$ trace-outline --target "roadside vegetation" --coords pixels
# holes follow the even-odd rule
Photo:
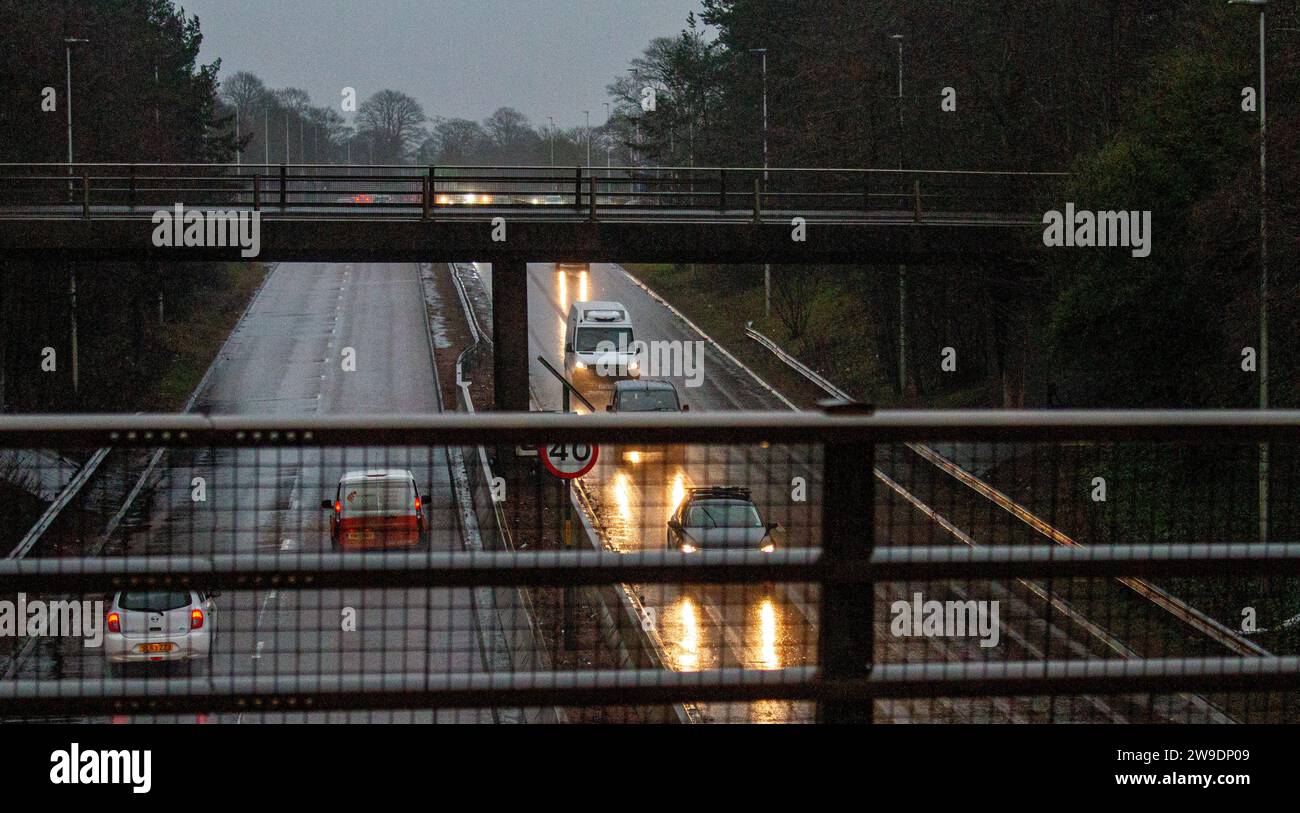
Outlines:
[[[1096,210],[1152,210],[1155,230],[1151,257],[1134,259],[1127,251],[1047,250],[1035,267],[920,266],[907,268],[907,378],[899,381],[898,266],[773,269],[772,319],[763,320],[761,269],[695,266],[693,285],[739,306],[731,318],[768,324],[768,334],[851,393],[873,402],[923,406],[1254,407],[1258,377],[1241,369],[1243,347],[1258,348],[1258,112],[1243,109],[1243,89],[1257,85],[1257,14],[1222,3],[1105,1],[1088,6],[1084,25],[1079,4],[1047,1],[1014,10],[999,4],[881,0],[868,12],[851,0],[804,5],[768,0],[704,0],[699,20],[690,18],[678,36],[655,39],[609,87],[619,101],[614,125],[643,166],[761,166],[763,79],[754,49],[767,48],[770,165],[1073,172],[1058,201]],[[1300,1],[1284,0],[1269,5],[1269,129],[1272,403],[1290,407],[1300,402],[1300,274],[1300,41],[1283,29],[1300,29]],[[897,99],[897,34],[903,34],[904,93]],[[643,112],[639,96],[644,85],[657,88],[655,113]],[[941,350],[956,349],[956,371],[940,369]],[[956,91],[956,110],[940,109],[945,87]]]
[[[154,411],[180,409],[203,374],[266,270],[257,263],[70,263],[51,257],[34,261],[0,260],[0,409],[13,412],[60,411]],[[204,65],[197,60],[202,37],[197,19],[186,15],[169,0],[118,0],[114,2],[9,3],[0,19],[0,75],[41,77],[57,91],[55,111],[41,110],[42,87],[10,88],[10,102],[0,107],[0,143],[5,144],[5,162],[57,163],[67,160],[64,106],[65,33],[94,32],[76,46],[74,156],[78,162],[196,163],[234,161],[235,139],[230,115],[217,98],[219,61]],[[77,383],[73,386],[73,326],[75,316]],[[71,286],[75,276],[77,309],[72,308]]]

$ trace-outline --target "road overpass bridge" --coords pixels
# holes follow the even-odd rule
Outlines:
[[[157,164],[0,164],[0,257],[41,262],[245,260],[252,250],[263,261],[420,262],[491,261],[497,358],[516,358],[526,374],[527,336],[526,263],[530,261],[828,264],[925,264],[978,261],[1028,267],[1041,249],[1041,212],[1056,205],[1064,173],[837,169],[380,166]],[[158,240],[170,218],[212,219],[227,212],[257,224],[255,241],[220,240],[200,228],[194,240]],[[522,389],[499,407],[527,410],[526,391]],[[498,381],[518,379],[521,370],[497,369]]]
[[[259,212],[259,258],[272,261],[385,261],[544,260],[646,262],[925,263],[982,258],[1028,262],[1037,250],[1042,212],[1065,176],[1059,173],[921,171],[848,169],[457,167],[274,165],[0,164],[0,249],[6,257],[103,261],[240,259],[234,246],[156,245],[154,215],[175,210]]]

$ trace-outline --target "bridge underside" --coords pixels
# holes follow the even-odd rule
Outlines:
[[[1027,224],[919,222],[870,220],[821,222],[808,217],[804,240],[795,240],[790,219],[767,218],[759,224],[749,220],[613,220],[504,218],[504,232],[489,219],[301,219],[262,216],[258,261],[431,262],[469,261],[662,262],[736,263],[921,264],[973,260],[1031,263],[1042,247],[1039,226]],[[241,260],[240,248],[156,247],[152,243],[153,224],[142,218],[0,219],[0,258],[81,261],[182,260],[183,261]]]

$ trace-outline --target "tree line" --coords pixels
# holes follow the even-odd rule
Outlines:
[[[7,0],[0,4],[0,76],[4,77],[5,104],[0,105],[0,138],[5,162],[58,164],[67,160],[65,38],[88,40],[72,44],[73,155],[77,162],[201,163],[234,160],[235,135],[217,97],[219,60],[205,65],[197,60],[202,38],[197,18],[186,16],[169,0],[71,0],[61,3]],[[160,408],[159,394],[174,382],[195,379],[194,371],[182,369],[196,340],[192,327],[228,307],[247,271],[220,264],[172,263],[117,263],[71,264],[52,257],[28,262],[0,257],[0,409],[11,411],[105,411]],[[73,380],[73,322],[77,339],[76,387]],[[168,405],[178,407],[185,393]]]
[[[354,115],[345,119],[349,97],[341,93],[339,102],[325,106],[313,105],[308,93],[298,88],[269,89],[258,75],[240,70],[221,82],[220,101],[229,116],[238,120],[238,146],[246,163],[272,163],[418,165],[584,165],[590,138],[593,163],[627,161],[627,151],[610,126],[560,128],[533,124],[524,114],[509,106],[501,107],[481,121],[427,114],[418,101],[401,90],[381,89],[355,105]]]
[[[897,267],[790,268],[775,274],[772,327],[808,361],[869,400],[955,405],[1194,406],[1254,406],[1258,377],[1242,367],[1245,349],[1259,350],[1258,113],[1246,108],[1245,87],[1258,91],[1256,10],[1197,0],[993,0],[832,0],[796,4],[778,0],[705,0],[677,36],[654,39],[608,87],[617,107],[611,126],[644,163],[671,166],[757,166],[762,164],[763,59],[766,55],[769,160],[772,166],[1068,171],[1072,178],[1055,195],[1082,208],[1153,211],[1155,249],[1150,259],[1131,258],[1126,252],[1046,251],[1032,268],[964,265],[908,268],[906,381],[898,375],[899,304]],[[1296,406],[1298,393],[1300,217],[1295,194],[1299,184],[1300,1],[1276,0],[1269,5],[1270,289],[1273,403]],[[762,285],[759,268],[697,269],[698,285],[730,291]],[[941,370],[941,350],[958,348],[957,370]],[[645,86],[655,88],[655,111],[640,104]]]

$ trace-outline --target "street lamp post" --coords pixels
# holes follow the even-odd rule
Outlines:
[[[758,53],[761,57],[762,95],[762,144],[763,176],[764,188],[768,181],[768,124],[766,48],[752,48],[749,53]],[[770,316],[771,310],[771,263],[764,263],[764,316]]]
[[[905,396],[907,388],[906,367],[906,349],[907,345],[906,324],[906,300],[907,296],[906,265],[899,264],[898,291],[899,323],[899,355],[898,359],[900,395]],[[898,125],[898,170],[904,170],[903,145],[903,114],[902,110],[903,90],[902,78],[903,74],[903,35],[895,34],[890,37],[897,42],[898,48],[897,77],[897,93],[896,102]]]
[[[65,101],[67,126],[67,173],[69,177],[68,186],[69,201],[73,200],[73,125],[71,75],[71,52],[73,44],[88,43],[88,39],[72,38],[65,38],[66,76],[66,97]]]
[[[1268,206],[1266,160],[1266,12],[1267,0],[1229,0],[1229,4],[1256,6],[1259,10],[1259,90],[1258,95],[1260,152],[1259,157],[1260,178],[1259,203],[1259,252],[1260,258],[1259,303],[1260,346],[1258,356],[1259,384],[1259,408],[1264,411],[1269,405],[1268,328],[1268,307],[1269,285],[1267,241],[1267,220]],[[1261,443],[1259,451],[1258,484],[1259,494],[1259,535],[1261,544],[1266,543],[1269,537],[1269,448],[1267,443]]]
[[[762,152],[764,172],[763,176],[765,184],[768,179],[768,116],[767,91],[766,48],[754,48],[749,51],[761,55],[762,95]]]
[[[611,171],[614,166],[613,153],[610,146],[610,104],[607,100],[604,104],[604,176],[610,177],[612,173]]]
[[[590,119],[590,115],[589,111],[586,110],[582,111],[586,118],[586,123],[585,127],[586,133],[586,165],[589,169],[591,165],[591,140]]]
[[[73,38],[65,38],[66,82],[67,156],[68,190],[69,202],[73,201],[73,129],[71,75],[71,49],[73,44],[88,43],[87,39]],[[79,396],[78,357],[77,305],[76,296],[76,268],[69,264],[69,315],[71,372],[74,400]]]
[[[640,119],[640,114],[638,114],[635,120],[635,126],[634,145],[630,155],[630,162],[633,167],[639,166],[639,155],[641,142]],[[639,91],[636,87],[639,79],[639,75],[636,68],[627,68],[628,72],[632,74],[632,83],[631,90],[634,98]]]

